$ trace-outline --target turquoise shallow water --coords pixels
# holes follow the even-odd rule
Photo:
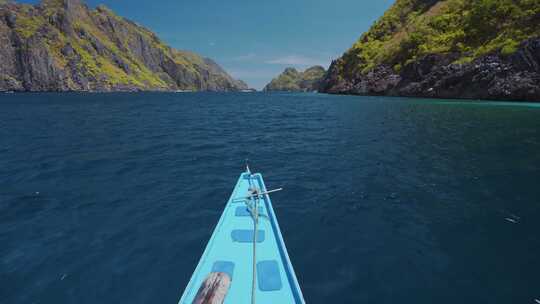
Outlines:
[[[293,264],[307,303],[531,303],[540,296],[540,108],[533,104],[494,103],[299,94],[159,94],[142,93],[136,94],[0,94],[0,293],[3,303],[177,303],[221,214],[246,158],[250,158],[253,169],[262,173],[269,188],[282,187],[286,190],[273,195],[273,204]]]

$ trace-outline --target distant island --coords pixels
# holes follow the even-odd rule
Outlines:
[[[321,85],[321,92],[340,94],[377,95],[423,97],[540,101],[540,6],[538,1],[522,0],[445,0],[397,0],[389,10],[340,58],[333,61]]]
[[[244,82],[234,79],[212,60],[191,52],[174,49],[168,46],[149,30],[127,19],[118,16],[104,5],[92,10],[79,0],[44,0],[38,5],[21,4],[10,1],[0,0],[0,40],[3,44],[0,48],[0,91],[210,91],[238,91],[249,90]]]
[[[325,75],[326,71],[322,66],[314,66],[307,69],[303,72],[299,72],[294,68],[287,68],[279,75],[264,87],[263,91],[276,91],[299,92],[305,92],[318,91],[321,81]]]

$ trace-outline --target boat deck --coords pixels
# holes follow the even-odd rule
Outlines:
[[[210,272],[225,272],[231,277],[232,281],[224,303],[229,304],[236,304],[251,303],[252,282],[253,274],[253,235],[254,223],[250,212],[247,207],[245,197],[249,195],[248,189],[254,186],[264,192],[266,188],[261,174],[242,173],[239,178],[231,196],[207,246],[179,303],[192,303],[201,284]],[[305,303],[285,247],[269,196],[265,194],[259,205],[259,217],[256,252],[257,273],[256,304],[297,303]]]

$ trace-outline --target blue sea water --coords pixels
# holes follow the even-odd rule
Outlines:
[[[0,303],[177,303],[194,269],[247,158],[253,169],[264,174],[267,186],[286,189],[273,195],[273,204],[298,278],[307,303],[531,303],[540,298],[540,107],[533,104],[406,99],[400,98],[337,96],[313,94],[236,94],[198,93],[74,94],[0,94]]]

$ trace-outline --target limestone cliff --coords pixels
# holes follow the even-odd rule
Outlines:
[[[540,101],[540,0],[398,0],[343,56],[332,63],[321,85],[321,92],[344,94],[487,99]]]
[[[99,6],[95,9],[89,9],[81,0],[43,0],[40,4],[34,5],[22,4],[0,0],[0,91],[120,91],[151,90],[166,91],[183,90],[236,91],[248,88],[246,84],[231,77],[213,61],[191,52],[174,49],[168,46],[149,30],[127,19],[120,17],[104,6]]]

